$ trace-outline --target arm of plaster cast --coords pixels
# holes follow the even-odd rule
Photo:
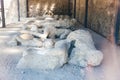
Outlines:
[[[22,33],[29,34],[30,34],[30,31],[26,30],[21,30],[20,33],[21,33],[24,34]]]
[[[39,37],[42,39],[46,39],[50,33],[51,27],[47,27],[44,29],[44,33],[43,34],[35,32],[29,32],[33,35]]]
[[[46,39],[48,35],[49,34],[43,34],[35,32],[30,32],[31,34],[38,37],[42,39]]]

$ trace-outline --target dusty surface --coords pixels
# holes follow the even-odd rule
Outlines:
[[[17,28],[14,28],[4,29],[4,32],[1,28],[0,31],[0,80],[120,80],[115,78],[119,78],[115,76],[119,76],[118,73],[119,69],[119,65],[118,65],[120,60],[118,60],[119,55],[119,51],[115,47],[110,45],[107,41],[107,40],[93,32],[91,32],[93,36],[93,38],[95,42],[96,47],[104,52],[104,60],[101,66],[93,68],[87,67],[89,68],[84,69],[73,65],[69,65],[67,64],[63,67],[60,69],[55,70],[51,71],[32,70],[28,69],[29,70],[24,70],[16,69],[16,66],[18,62],[22,56],[22,53],[23,49],[19,47],[10,47],[5,45],[7,41],[11,39],[12,36],[16,35],[17,31],[19,31],[20,27]],[[12,31],[14,32],[9,32]]]
[[[82,68],[75,66],[66,64],[63,68],[57,70],[51,71],[45,71],[37,70],[33,70],[27,69],[29,70],[24,70],[16,69],[16,66],[18,62],[22,56],[22,53],[23,49],[19,47],[12,47],[6,46],[6,42],[12,38],[20,28],[19,27],[17,28],[10,28],[10,27],[7,29],[0,29],[1,30],[0,33],[0,57],[1,55],[0,62],[0,80],[71,80],[69,79],[74,80],[82,79],[80,80],[82,80],[84,75],[84,70]],[[12,30],[16,32],[8,32]]]

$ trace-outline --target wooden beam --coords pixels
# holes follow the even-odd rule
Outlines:
[[[87,28],[88,18],[88,1],[90,0],[86,0],[85,5],[85,15],[84,24],[85,28]]]
[[[4,11],[5,13],[4,8],[4,0],[1,0],[1,9],[2,21],[2,28],[5,28],[6,27],[5,22],[5,15]]]

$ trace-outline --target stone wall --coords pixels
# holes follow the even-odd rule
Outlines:
[[[31,14],[33,15],[29,17],[36,16],[38,16],[39,14],[39,16],[43,14],[45,10],[46,7],[46,11],[47,10],[53,9],[54,14],[63,15],[68,15],[68,8],[69,10],[68,6],[69,8],[68,4],[68,0],[28,0],[29,12],[29,14]],[[18,20],[18,5],[17,0],[11,0],[9,9],[8,10],[6,17],[6,22],[7,24],[17,22]],[[20,6],[20,18],[25,18],[27,15],[27,9],[26,0],[19,0]],[[30,11],[30,10],[32,6],[32,9],[34,10]]]
[[[114,27],[115,18],[116,10],[116,5],[115,0],[89,0],[89,6],[88,17],[89,15],[88,19],[88,23],[90,28],[106,37],[109,37],[111,31],[111,27]]]
[[[106,37],[108,37],[110,34],[111,27],[114,27],[115,18],[116,10],[116,6],[117,2],[116,1],[118,0],[89,0],[88,16],[88,24],[89,28],[90,28],[95,31]],[[85,8],[85,0],[77,0],[76,11],[77,9],[76,17],[80,22],[80,23],[84,24]]]
[[[24,17],[22,18],[27,17],[27,9],[26,0],[19,0],[20,2],[20,17]]]
[[[10,4],[10,8],[9,6],[8,11],[6,15],[6,24],[13,23],[13,22],[17,22],[18,20],[18,12],[17,8],[18,8],[17,4],[17,0],[11,0]]]
[[[6,24],[18,22],[18,4],[17,0],[11,0],[10,5],[8,9],[8,11],[6,15]],[[26,13],[27,15],[26,8],[26,0],[19,0],[20,2],[20,16],[21,18],[25,18],[27,16]]]
[[[67,15],[68,13],[68,0],[29,0],[28,4],[29,2],[29,14],[33,14],[34,16],[34,13],[36,17],[36,12],[37,14],[38,15],[42,15],[43,13],[45,8],[47,9],[45,10],[50,10],[53,5],[54,9],[53,10],[54,14],[60,14]],[[31,7],[33,9],[31,12]],[[37,11],[39,12],[38,14]],[[36,11],[36,9],[37,9],[37,10]]]

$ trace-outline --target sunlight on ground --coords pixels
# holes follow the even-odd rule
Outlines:
[[[4,49],[3,47],[2,51],[3,53],[10,54],[19,54],[23,52],[23,50],[19,48],[16,48],[12,47],[14,48],[9,47]]]

